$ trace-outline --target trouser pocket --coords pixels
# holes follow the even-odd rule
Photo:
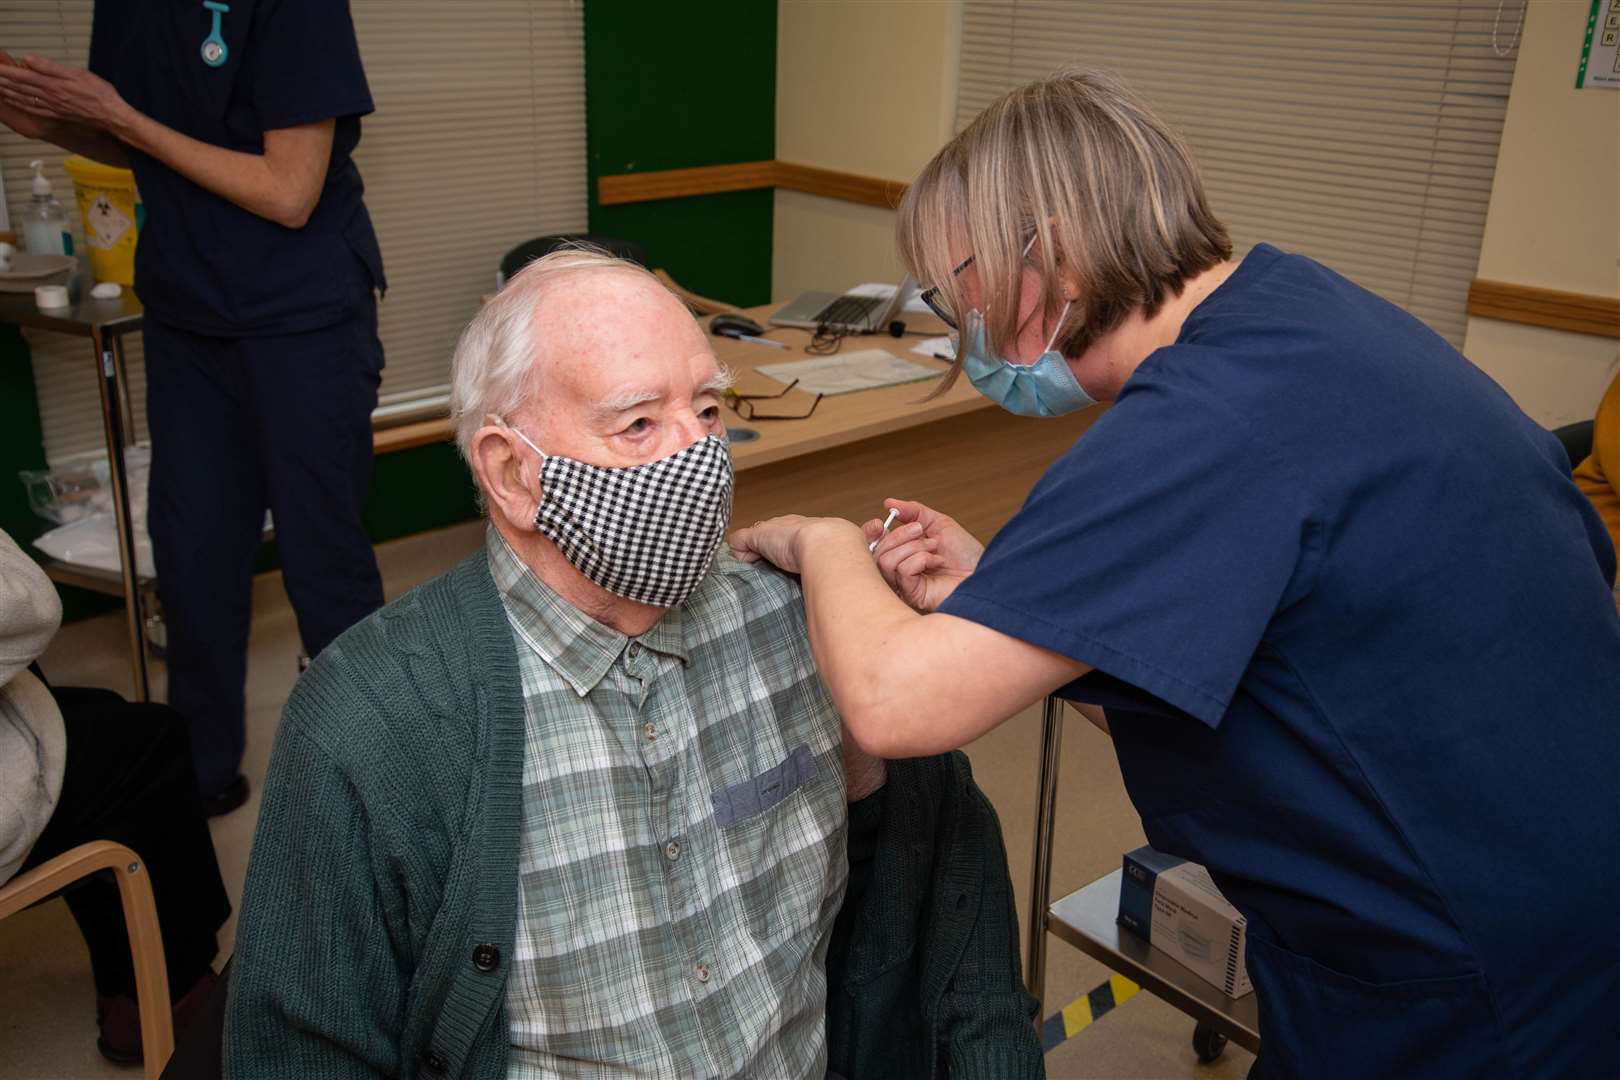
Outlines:
[[[1253,1077],[1327,1078],[1504,1076],[1514,1074],[1483,976],[1476,972],[1447,977],[1372,983],[1337,971],[1250,934],[1248,964],[1260,1011],[1262,1049]]]

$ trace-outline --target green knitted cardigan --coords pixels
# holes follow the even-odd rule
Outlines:
[[[230,1078],[363,1076],[505,1078],[509,1045],[504,990],[516,932],[524,713],[517,659],[504,608],[481,549],[449,572],[411,591],[349,630],[319,656],[294,689],[277,735],[241,906],[225,1033],[225,1072]]]

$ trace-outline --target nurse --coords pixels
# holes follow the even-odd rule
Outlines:
[[[785,517],[738,531],[733,547],[802,575],[812,640],[825,682],[862,747],[885,758],[929,754],[965,744],[1050,692],[1103,707],[1128,791],[1154,847],[1203,863],[1248,921],[1263,1044],[1254,1076],[1616,1076],[1620,1062],[1611,1026],[1620,1004],[1620,952],[1611,907],[1620,890],[1620,622],[1609,593],[1616,555],[1595,513],[1571,482],[1563,452],[1501,389],[1417,320],[1316,262],[1261,244],[1236,263],[1185,145],[1114,79],[1074,72],[1027,86],[997,101],[925,166],[900,207],[899,249],[941,315],[961,329],[961,368],[987,397],[1024,416],[1061,415],[1100,399],[1114,404],[1049,470],[986,550],[938,510],[892,499],[903,522],[869,555],[879,524]]]
[[[360,138],[360,118],[373,108],[347,3],[340,0],[118,3],[96,4],[88,72],[35,57],[0,57],[0,123],[94,159],[133,169],[148,214],[137,250],[136,289],[145,306],[146,371],[152,459],[149,522],[165,618],[170,702],[190,720],[198,779],[211,813],[229,812],[244,801],[244,691],[253,563],[267,506],[272,511],[285,580],[306,654],[313,656],[351,623],[381,605],[380,577],[361,519],[372,468],[371,426],[383,356],[376,332],[376,293],[385,287],[381,257],[351,154]]]

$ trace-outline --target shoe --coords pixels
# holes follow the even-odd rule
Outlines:
[[[175,1046],[179,1046],[186,1031],[207,1014],[212,996],[219,984],[219,976],[210,969],[204,972],[187,992],[175,1001],[172,1010],[172,1018]]]
[[[249,786],[245,776],[239,774],[235,779],[219,792],[211,796],[206,796],[202,799],[205,815],[210,818],[221,816],[232,812],[241,807],[247,800],[249,793]]]
[[[99,1030],[97,1047],[102,1056],[115,1063],[123,1065],[140,1065],[143,1061],[143,1047],[138,1004],[133,996],[97,997],[97,1019]],[[210,969],[194,983],[172,1006],[172,1026],[174,1042],[178,1046],[181,1035],[206,1011],[210,996],[218,983],[218,976]]]
[[[138,1006],[133,996],[97,997],[97,1019],[99,1031],[97,1047],[102,1056],[115,1063],[125,1065],[137,1065],[143,1062],[142,1043]]]

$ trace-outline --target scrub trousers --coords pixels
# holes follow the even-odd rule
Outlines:
[[[145,328],[149,428],[152,442],[148,523],[167,631],[168,699],[190,723],[198,786],[205,798],[219,794],[237,779],[245,748],[245,677],[251,614],[252,571],[266,508],[271,510],[284,579],[305,653],[313,658],[346,628],[381,606],[383,595],[374,553],[361,520],[373,469],[371,413],[376,404],[383,357],[376,331],[376,301],[369,289],[357,296],[349,319],[304,333],[240,338],[204,337],[148,317]]]
[[[63,717],[67,749],[63,783],[55,811],[20,869],[27,871],[81,844],[106,839],[127,845],[144,859],[155,897],[172,999],[183,995],[207,971],[218,950],[216,935],[231,911],[196,785],[185,720],[169,705],[128,703],[111,691],[87,688],[52,687]],[[99,875],[69,889],[63,896],[88,946],[98,997],[135,996],[134,970],[117,884]]]

